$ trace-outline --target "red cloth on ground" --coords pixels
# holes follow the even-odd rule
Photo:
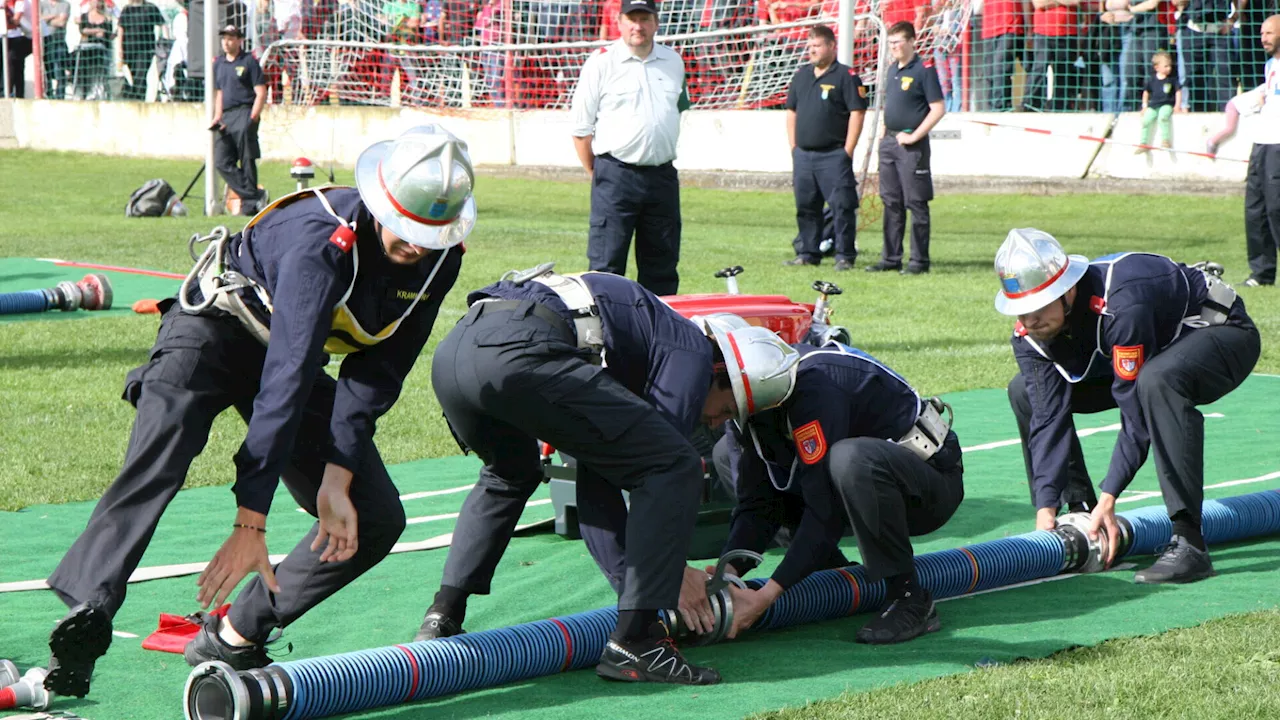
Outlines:
[[[150,650],[182,654],[186,645],[200,630],[201,626],[192,620],[190,616],[182,616],[165,613],[160,613],[158,629],[142,641],[142,648]],[[230,608],[230,604],[226,604],[209,614],[219,617],[224,617]]]

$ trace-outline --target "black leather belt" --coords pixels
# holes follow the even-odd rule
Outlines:
[[[671,166],[672,162],[668,162],[658,165],[638,165],[625,162],[620,160],[608,153],[597,155],[597,159],[603,159],[631,169],[642,170],[652,170],[663,169]]]

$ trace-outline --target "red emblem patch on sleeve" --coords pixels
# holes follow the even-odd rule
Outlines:
[[[1124,380],[1132,382],[1136,380],[1144,360],[1144,349],[1142,345],[1135,346],[1114,346],[1113,351],[1113,369],[1116,376]]]
[[[802,462],[809,465],[817,463],[824,457],[827,450],[827,445],[819,421],[815,420],[800,427],[794,431],[793,436],[798,455]]]
[[[329,240],[344,252],[349,252],[353,246],[356,239],[356,234],[354,230],[346,226],[341,226],[334,230]]]

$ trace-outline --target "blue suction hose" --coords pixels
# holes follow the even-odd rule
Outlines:
[[[446,638],[277,664],[239,673],[221,662],[204,663],[192,671],[186,686],[184,709],[186,720],[306,720],[417,701],[596,665],[616,621],[616,607]],[[1104,548],[1083,531],[1084,516],[1064,516],[1054,531],[1039,531],[916,556],[918,579],[938,600],[1068,573],[1100,571]],[[752,626],[755,630],[775,629],[878,610],[885,597],[884,581],[870,582],[862,566],[817,572],[791,588]],[[1275,490],[1204,502],[1202,531],[1209,544],[1220,544],[1280,532],[1280,491]],[[1164,506],[1152,506],[1118,514],[1123,536],[1117,557],[1151,555],[1168,540],[1173,530]],[[727,588],[714,594],[717,622],[712,638],[721,639],[733,617]],[[674,610],[661,612],[678,637],[692,638]],[[757,588],[765,582],[754,578],[746,584]]]

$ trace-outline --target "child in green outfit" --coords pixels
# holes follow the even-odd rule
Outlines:
[[[1136,152],[1140,153],[1148,151],[1151,140],[1153,123],[1159,122],[1160,148],[1171,148],[1172,114],[1181,107],[1181,91],[1177,76],[1173,71],[1172,57],[1167,53],[1162,51],[1152,55],[1153,72],[1144,87],[1142,99],[1142,132],[1141,145]]]

